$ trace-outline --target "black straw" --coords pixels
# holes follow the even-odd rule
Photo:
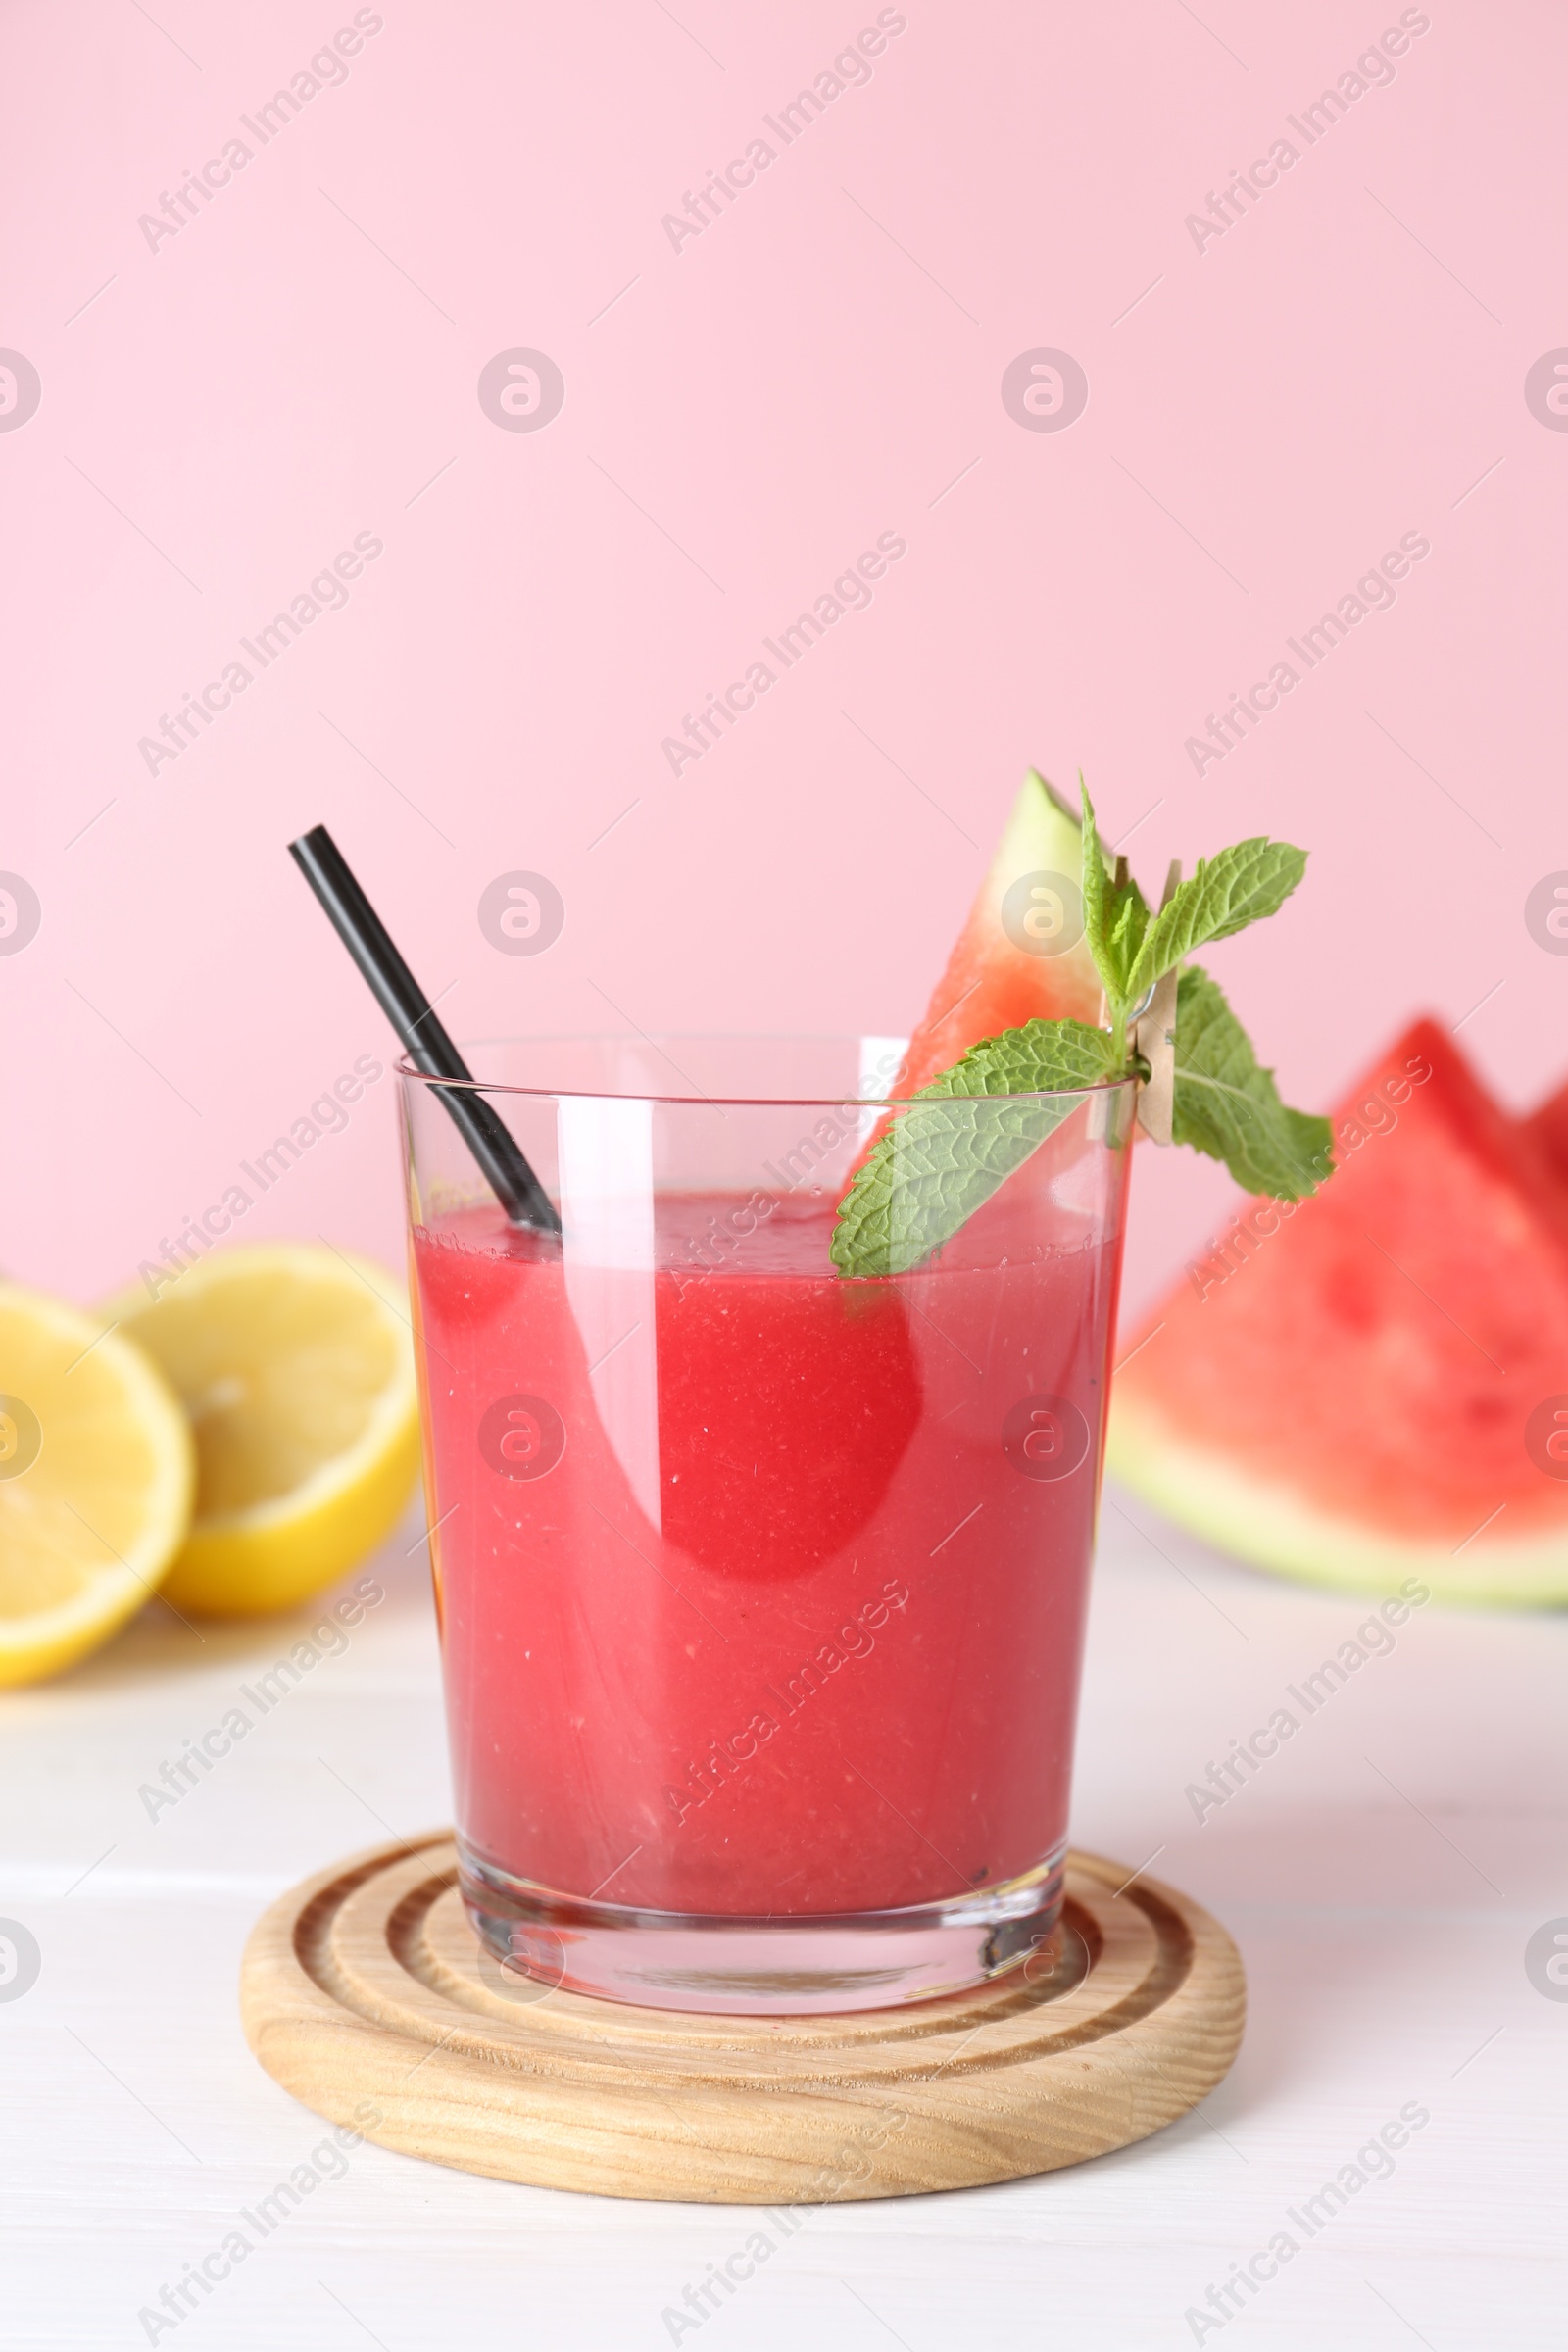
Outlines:
[[[288,849],[416,1068],[427,1077],[472,1084],[472,1075],[324,826],[318,825],[290,844]],[[513,1224],[560,1233],[562,1223],[542,1185],[493,1105],[482,1094],[440,1089],[442,1101]]]

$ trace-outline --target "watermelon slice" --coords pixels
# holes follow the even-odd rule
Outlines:
[[[1521,1123],[1506,1116],[1481,1085],[1443,1028],[1420,1020],[1373,1066],[1334,1115],[1338,1171],[1319,1195],[1292,1208],[1268,1200],[1250,1202],[1213,1253],[1198,1260],[1124,1349],[1110,1409],[1107,1465],[1126,1485],[1192,1532],[1253,1564],[1339,1586],[1393,1592],[1413,1575],[1446,1599],[1533,1606],[1568,1598],[1568,1190],[1545,1152],[1547,1133],[1568,1128],[1568,1110]]]
[[[1082,932],[1080,883],[1082,847],[1080,822],[1036,771],[1028,771],[994,859],[891,1091],[900,1097],[914,1093],[984,1039],[1038,1017],[1099,1023],[1102,988]]]

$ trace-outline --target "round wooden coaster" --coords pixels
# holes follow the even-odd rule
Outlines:
[[[539,1987],[504,1969],[478,1944],[460,1904],[453,1841],[439,1833],[413,1845],[381,1846],[310,1879],[277,1901],[253,1931],[242,1967],[242,2014],[250,2046],[270,2073],[308,2107],[382,2145],[445,2165],[517,2181],[612,2195],[740,2204],[824,2202],[950,2189],[1050,2171],[1131,2143],[1184,2114],[1227,2073],[1244,2030],[1245,1984],[1239,1954],[1220,1925],[1182,1893],[1089,1854],[1069,1854],[1060,1948],[1031,1964],[1038,1981],[1012,1976],[972,1992],[900,2009],[841,2016],[741,2019],[634,2008]]]

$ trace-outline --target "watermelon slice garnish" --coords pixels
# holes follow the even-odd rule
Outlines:
[[[1560,1396],[1568,1429],[1568,1100],[1556,1097],[1529,1121],[1512,1121],[1488,1094],[1445,1029],[1422,1019],[1375,1062],[1333,1114],[1337,1174],[1315,1197],[1292,1205],[1253,1200],[1122,1347],[1109,1422],[1107,1465],[1124,1484],[1193,1533],[1253,1564],[1329,1584],[1393,1592],[1413,1576],[1441,1599],[1532,1606],[1568,1600],[1568,1459],[1553,1412]]]
[[[977,1042],[1036,1019],[1073,1019],[1092,1025],[1101,1019],[1102,984],[1083,932],[1081,893],[1082,835],[1079,818],[1032,768],[1018,794],[992,864],[890,1092],[900,1099],[913,1093],[961,1058]]]
[[[1315,1191],[1333,1170],[1328,1122],[1289,1107],[1218,985],[1192,956],[1278,912],[1305,875],[1306,852],[1259,834],[1200,858],[1190,878],[1173,865],[1157,905],[1144,895],[1122,856],[1108,865],[1083,777],[1078,821],[1031,770],[962,938],[890,1090],[890,1104],[861,1151],[839,1200],[829,1257],[845,1277],[873,1280],[909,1271],[934,1257],[1090,1093],[1131,1081],[1149,1133],[1221,1158],[1240,1180],[1294,1201]],[[1065,870],[1077,852],[1078,879]]]

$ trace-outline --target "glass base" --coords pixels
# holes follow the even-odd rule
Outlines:
[[[1031,1981],[1055,1973],[1063,1879],[1063,1851],[1007,1884],[940,1902],[873,1912],[777,1917],[696,1915],[624,1907],[562,1894],[480,1861],[460,1839],[461,1889],[467,1914],[492,1962],[485,1980],[520,2003],[542,1999],[557,1989],[646,2007],[711,2014],[794,2015],[892,2008],[956,1993],[1017,1971]]]

